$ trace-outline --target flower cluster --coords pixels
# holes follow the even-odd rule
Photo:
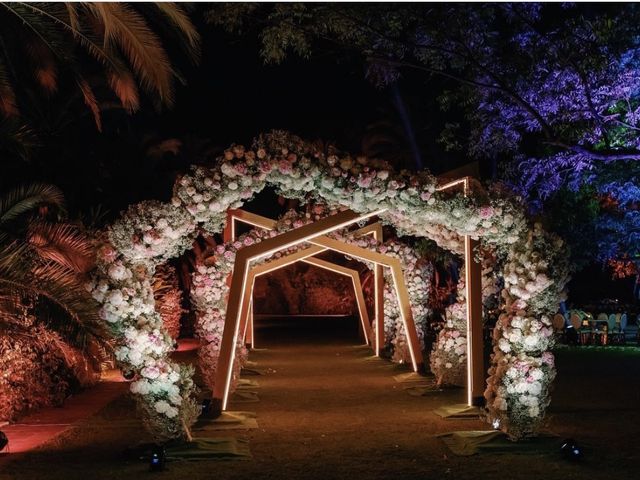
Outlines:
[[[515,439],[534,434],[541,426],[545,411],[550,401],[549,393],[551,383],[555,377],[554,358],[550,351],[553,346],[553,331],[550,319],[563,295],[564,288],[569,278],[569,271],[562,242],[559,238],[545,232],[539,224],[535,224],[523,239],[513,246],[503,268],[505,288],[501,291],[506,310],[500,315],[493,334],[494,346],[487,388],[485,392],[489,421]]]
[[[503,358],[503,362],[492,367],[492,376],[488,385],[492,393],[488,397],[492,424],[508,433],[510,437],[516,439],[529,436],[540,428],[544,417],[544,412],[550,401],[549,391],[550,385],[555,377],[554,356],[548,351],[539,356],[532,356],[522,353]],[[505,425],[509,425],[509,429],[505,429]]]
[[[438,333],[437,340],[430,355],[431,370],[436,377],[437,385],[447,385],[464,386],[466,382],[467,352],[467,322],[466,291],[464,279],[462,278],[458,281],[456,302],[448,306],[445,312],[445,325]]]
[[[130,264],[143,264],[154,266],[179,255],[191,246],[195,231],[195,223],[190,215],[185,215],[182,209],[170,204],[165,204],[158,201],[143,201],[130,207],[109,229],[108,236],[111,244],[125,261]]]

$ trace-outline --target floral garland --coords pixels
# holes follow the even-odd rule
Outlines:
[[[197,333],[203,344],[199,351],[200,368],[207,385],[213,390],[224,325],[229,287],[226,280],[233,270],[235,257],[240,249],[289,230],[323,218],[332,213],[324,204],[314,204],[309,213],[288,212],[278,220],[276,228],[270,231],[262,229],[254,229],[235,240],[216,247],[215,256],[210,265],[198,265],[192,277],[193,287],[191,293],[192,301],[198,316]],[[370,236],[354,237],[347,231],[332,232],[330,236],[343,242],[372,250],[400,259],[410,299],[418,336],[422,341],[428,310],[425,305],[429,295],[431,269],[430,264],[421,264],[413,249],[398,240],[379,242]],[[389,287],[385,291],[385,328],[388,344],[392,351],[392,360],[401,363],[410,362],[410,355],[403,323],[400,316],[395,295]],[[237,347],[236,361],[232,378],[231,391],[235,388],[241,367],[248,355],[241,341]],[[276,258],[295,251],[303,246],[298,246],[274,254]],[[389,275],[387,286],[392,279]],[[260,261],[269,261],[269,257]]]
[[[172,203],[146,202],[133,206],[109,229],[107,246],[112,253],[100,257],[95,277],[89,287],[97,300],[103,303],[102,316],[112,327],[113,334],[119,345],[118,358],[122,367],[137,373],[138,379],[131,384],[152,431],[165,436],[179,436],[194,418],[195,404],[191,399],[193,388],[189,370],[168,361],[172,341],[161,329],[161,322],[155,310],[150,285],[154,267],[188,248],[199,228],[213,234],[220,232],[224,224],[226,209],[239,207],[268,184],[274,186],[286,197],[303,199],[311,197],[335,207],[343,206],[362,213],[385,209],[380,215],[382,221],[395,227],[398,234],[431,238],[444,248],[460,254],[463,250],[463,237],[482,238],[485,247],[493,250],[509,269],[512,264],[517,275],[528,276],[528,270],[520,266],[520,255],[532,260],[533,253],[559,260],[565,254],[556,239],[545,233],[534,234],[519,203],[497,190],[489,192],[489,198],[437,192],[437,179],[428,173],[394,172],[382,163],[341,154],[329,146],[326,152],[285,132],[273,132],[257,138],[249,151],[241,146],[231,146],[212,169],[195,166],[175,184]],[[506,372],[503,368],[505,357],[519,350],[515,348],[510,352],[494,349],[492,373],[486,395],[489,402],[489,419],[515,437],[534,431],[538,423],[521,414],[520,399],[531,395],[506,392]],[[517,295],[528,295],[517,281],[510,284],[505,304],[506,320],[500,321],[496,332],[510,331],[514,304],[523,309],[523,318],[544,322],[544,317],[555,313],[567,276],[567,268],[547,267],[547,281],[536,283],[542,290],[524,300]],[[538,400],[539,419],[549,401],[548,388],[542,388]],[[551,354],[536,350],[529,355],[534,363]],[[554,375],[544,369],[541,385],[548,385]],[[498,397],[506,400],[507,410],[499,409]],[[541,349],[548,344],[537,342]]]

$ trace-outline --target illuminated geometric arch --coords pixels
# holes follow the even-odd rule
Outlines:
[[[419,341],[399,260],[382,254],[351,245],[323,236],[328,233],[367,219],[382,213],[383,209],[372,212],[359,214],[349,210],[345,210],[333,215],[288,231],[255,244],[241,248],[237,252],[232,276],[222,340],[213,393],[214,412],[226,409],[232,377],[237,343],[243,318],[247,317],[250,303],[247,297],[250,267],[251,262],[271,255],[282,250],[307,242],[322,248],[334,250],[357,258],[390,268],[398,300],[401,315],[408,341],[409,351],[414,372],[425,373],[425,368]]]
[[[249,303],[249,307],[243,307],[243,312],[240,329],[243,333],[241,338],[246,338],[245,342],[251,344],[251,348],[255,347],[253,332],[253,318],[251,300],[255,279],[260,276],[298,262],[306,263],[331,272],[351,278],[362,327],[366,343],[368,346],[371,329],[370,323],[358,271],[329,262],[318,258],[306,257],[308,255],[315,255],[325,250],[314,247],[310,247],[299,251],[259,265],[253,266],[249,273],[243,304]],[[300,254],[306,256],[300,259]]]
[[[313,246],[306,249],[251,267],[245,293],[245,299],[252,294],[254,278],[297,262],[303,262],[351,278],[352,283],[366,344],[369,345],[371,334],[371,324],[366,306],[358,270],[351,269],[313,256],[327,249]],[[236,240],[236,222],[246,223],[255,227],[271,230],[276,228],[277,221],[240,209],[230,209],[227,213],[227,222],[223,233],[224,243]],[[375,315],[379,323],[376,330],[375,355],[379,356],[381,346],[384,342],[384,317],[378,313],[383,311],[384,299],[383,293],[384,281],[382,266],[375,265],[374,272],[374,283]],[[254,348],[252,300],[247,310],[243,309],[241,330],[246,341]],[[377,241],[381,241],[383,236],[381,223],[377,222],[350,233],[356,237],[371,234]]]

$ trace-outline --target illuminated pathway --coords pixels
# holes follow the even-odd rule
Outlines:
[[[37,448],[53,440],[58,436],[91,417],[97,413],[117,397],[127,391],[128,383],[117,381],[106,381],[66,400],[63,407],[49,407],[22,418],[16,423],[2,427],[9,440],[9,448],[0,454],[0,464],[12,454],[24,453]]]
[[[441,405],[464,402],[465,390],[457,389],[422,397],[411,397],[392,377],[403,371],[381,360],[372,360],[370,350],[358,345],[357,320],[298,318],[289,320],[257,320],[256,326],[257,351],[252,352],[251,359],[264,374],[247,378],[259,381],[259,403],[230,403],[230,410],[256,411],[259,429],[214,432],[219,436],[248,438],[252,459],[244,461],[180,462],[169,464],[167,472],[156,477],[183,480],[244,480],[248,479],[341,480],[353,478],[370,480],[437,479],[475,480],[491,478],[565,480],[569,478],[599,480],[635,478],[637,425],[640,420],[638,376],[640,355],[612,355],[606,363],[599,357],[571,357],[569,352],[559,352],[559,378],[551,411],[553,430],[562,438],[575,438],[591,448],[585,463],[578,465],[563,461],[556,450],[543,454],[505,454],[456,457],[433,435],[454,430],[487,429],[479,420],[443,420],[431,411]],[[149,440],[136,416],[134,402],[122,396],[96,415],[81,422],[82,428],[70,429],[56,440],[5,465],[0,462],[0,480],[85,480],[151,478],[146,464],[121,457],[124,448]],[[178,354],[185,359],[194,354],[186,349]],[[599,378],[601,388],[593,389],[593,378]],[[56,416],[68,410],[51,409]],[[91,415],[86,409],[77,419]],[[634,385],[633,395],[629,395],[629,385]],[[585,395],[591,395],[589,403],[584,402]]]

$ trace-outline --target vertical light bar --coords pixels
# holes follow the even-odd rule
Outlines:
[[[383,347],[385,341],[384,318],[384,271],[382,265],[375,264],[374,271],[375,318],[376,324],[375,340],[376,356],[380,356],[382,347]]]
[[[482,315],[482,307],[481,264],[475,260],[473,249],[480,243],[465,235],[465,262],[466,284],[467,328],[467,398],[469,406],[479,406],[483,405],[484,375],[484,355]]]
[[[379,357],[383,346],[385,342],[384,315],[384,286],[385,282],[384,273],[384,269],[382,265],[374,263],[374,303],[375,327],[375,336],[374,343],[375,355]],[[383,229],[381,223],[377,222],[366,226],[352,233],[358,236],[363,235],[371,235],[379,242],[383,242]]]
[[[424,370],[424,364],[420,362],[422,366],[419,365],[416,349],[419,349],[419,342],[408,295],[401,268],[399,265],[392,265],[391,269],[394,285],[405,332],[414,371],[422,373],[420,369]]]
[[[352,277],[352,282],[359,312],[361,323],[363,330],[363,335],[365,339],[365,344],[369,346],[369,337],[367,333],[369,330],[366,324],[367,319],[366,304],[363,304],[363,298],[361,285],[356,285],[356,277]]]
[[[255,348],[254,325],[254,304],[253,293],[250,299],[250,303],[248,317],[248,330],[247,334],[248,336],[248,340],[250,344],[250,348],[253,349]]]

